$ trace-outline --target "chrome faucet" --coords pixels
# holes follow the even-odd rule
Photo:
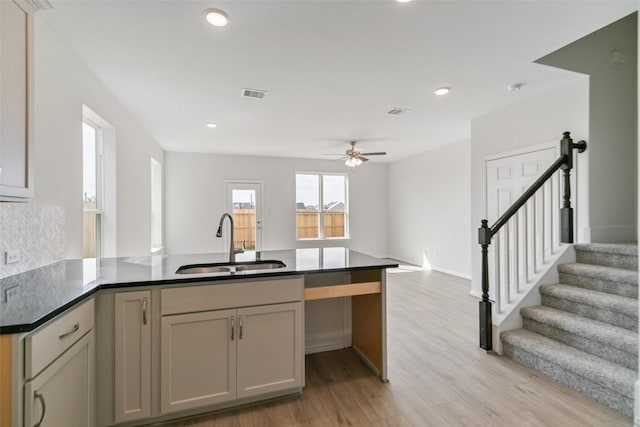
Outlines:
[[[235,263],[235,257],[236,253],[244,253],[244,247],[236,249],[234,247],[234,225],[232,216],[228,213],[224,213],[220,219],[219,226],[216,235],[218,238],[222,237],[222,229],[225,217],[228,217],[230,222],[230,240],[229,259],[229,263]]]

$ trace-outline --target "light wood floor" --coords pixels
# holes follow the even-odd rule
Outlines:
[[[311,355],[306,358],[306,387],[303,394],[252,406],[165,424],[164,427],[285,426],[483,426],[527,427],[540,426],[608,426],[631,426],[633,421],[536,372],[519,365],[509,359],[478,350],[477,300],[469,295],[469,281],[441,273],[406,270],[401,268],[388,273],[388,321],[389,383],[381,383],[349,349]]]

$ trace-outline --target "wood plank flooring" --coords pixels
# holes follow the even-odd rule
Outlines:
[[[632,426],[632,420],[534,371],[519,365],[509,359],[478,350],[477,300],[469,295],[470,281],[432,271],[418,271],[403,267],[390,271],[387,277],[388,309],[388,366],[390,383],[382,383],[349,349],[306,356],[306,387],[303,394],[255,405],[163,424],[163,427],[372,426],[380,427],[431,426],[502,426],[509,427],[560,426],[564,427],[579,426]]]

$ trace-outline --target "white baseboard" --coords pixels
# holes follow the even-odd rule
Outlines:
[[[477,291],[473,289],[470,290],[470,295],[475,297],[479,299],[482,299],[482,293],[481,291]]]
[[[306,346],[305,350],[305,354],[312,354],[322,352],[338,350],[345,348],[344,344],[345,343],[342,342],[338,343],[324,344],[318,345]]]
[[[462,278],[467,280],[471,280],[473,278],[469,275],[467,275],[456,272],[449,270],[438,268],[436,268],[432,267],[431,270],[443,273]]]

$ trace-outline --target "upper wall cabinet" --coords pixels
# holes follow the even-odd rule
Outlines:
[[[33,178],[33,27],[33,14],[35,10],[29,2],[20,0],[0,1],[0,201],[28,201],[34,194]]]

